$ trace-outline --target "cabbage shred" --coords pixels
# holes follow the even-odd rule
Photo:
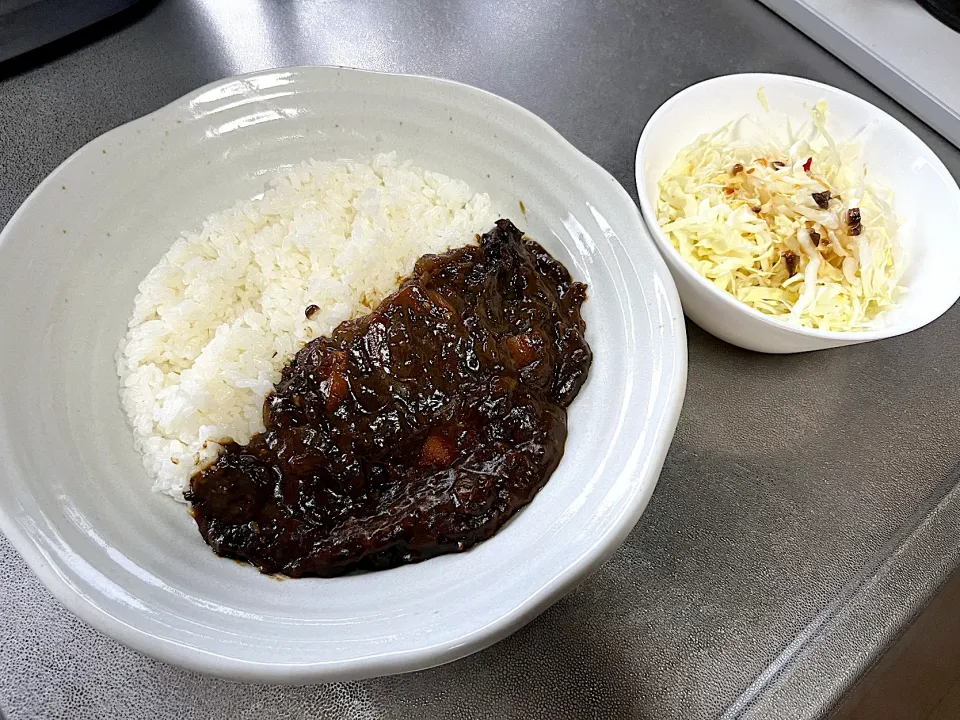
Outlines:
[[[658,222],[685,260],[701,275],[742,302],[769,316],[804,327],[835,331],[855,331],[873,327],[879,315],[897,303],[902,262],[897,241],[898,224],[891,191],[866,182],[866,171],[858,139],[837,143],[826,131],[827,104],[822,100],[813,108],[809,122],[795,133],[788,120],[785,136],[779,137],[763,129],[749,116],[702,136],[681,151],[659,182]]]

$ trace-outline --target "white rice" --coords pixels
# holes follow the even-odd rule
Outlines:
[[[411,271],[418,257],[475,241],[473,236],[488,229],[496,218],[487,194],[473,195],[465,183],[397,161],[395,154],[377,156],[370,166],[348,161],[307,163],[272,181],[263,196],[209,216],[200,232],[181,236],[140,285],[128,331],[117,353],[122,402],[155,489],[179,499],[192,474],[217,457],[227,439],[243,444],[262,428],[263,400],[280,378],[281,367],[310,339],[330,333],[340,322],[364,313],[397,287],[398,280]],[[314,304],[320,308],[307,320],[304,310]]]

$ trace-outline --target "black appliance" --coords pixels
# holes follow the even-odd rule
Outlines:
[[[960,0],[917,0],[917,2],[943,23],[960,33]]]

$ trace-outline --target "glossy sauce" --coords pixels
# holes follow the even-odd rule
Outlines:
[[[341,324],[329,337],[312,340],[293,358],[264,407],[265,430],[246,446],[230,445],[214,464],[194,476],[186,496],[204,540],[220,555],[249,561],[263,572],[334,577],[356,569],[382,569],[463,550],[490,537],[540,490],[560,462],[566,437],[566,409],[584,383],[592,360],[580,312],[587,286],[573,281],[564,266],[505,219],[475,245],[420,258],[412,275],[369,315]]]

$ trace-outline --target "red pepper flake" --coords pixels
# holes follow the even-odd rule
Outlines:
[[[735,193],[735,189],[730,187],[726,187],[725,186],[724,191],[727,195],[732,195]]]
[[[810,172],[812,165],[812,161],[813,161],[812,157],[809,157],[803,166],[804,171],[809,172]]]

